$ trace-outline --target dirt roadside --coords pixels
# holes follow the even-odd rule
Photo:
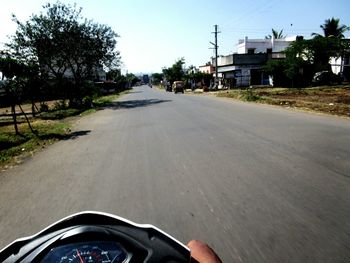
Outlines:
[[[350,117],[350,85],[345,86],[338,86],[316,87],[301,89],[275,88],[255,88],[227,90],[204,92],[196,91],[191,94],[203,94],[234,99],[251,102],[274,105],[286,108],[301,110],[340,116],[345,117]]]

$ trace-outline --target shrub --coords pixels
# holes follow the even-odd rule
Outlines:
[[[45,103],[41,103],[40,106],[40,112],[47,112],[49,109],[48,105]]]
[[[256,101],[260,99],[260,97],[254,93],[252,88],[248,88],[246,89],[248,90],[244,91],[243,96],[244,100],[249,101]]]
[[[67,106],[65,100],[59,100],[61,101],[56,101],[53,106],[53,110],[62,110],[67,108]]]

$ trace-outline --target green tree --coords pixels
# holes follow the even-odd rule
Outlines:
[[[265,69],[267,73],[273,76],[274,81],[274,85],[297,87],[304,87],[310,85],[313,77],[316,72],[325,71],[331,72],[330,59],[332,57],[338,57],[347,50],[349,50],[349,43],[333,37],[328,37],[316,36],[312,39],[308,40],[298,40],[293,42],[285,51],[286,58],[279,61],[273,60],[269,60]]]
[[[280,31],[278,31],[272,28],[272,35],[270,34],[266,36],[265,35],[265,39],[272,39],[270,38],[274,37],[274,39],[283,39],[287,36],[283,35],[283,29]]]
[[[129,88],[133,86],[139,81],[140,81],[140,79],[132,73],[127,73],[125,76],[128,86],[127,88]]]
[[[171,84],[175,81],[177,81],[182,80],[185,74],[183,66],[185,63],[185,59],[183,58],[179,58],[171,67],[167,68],[163,68],[163,72],[164,76],[170,83]]]
[[[325,20],[324,24],[320,26],[323,31],[323,36],[319,34],[313,33],[314,39],[319,42],[324,42],[323,37],[327,39],[328,45],[326,49],[323,49],[328,51],[327,53],[331,52],[333,57],[340,57],[349,56],[349,49],[350,51],[349,41],[344,39],[344,33],[350,29],[350,27],[345,25],[340,25],[340,20],[336,18],[332,17],[333,18]],[[350,70],[347,66],[343,72],[345,77],[348,79],[350,78]],[[327,63],[326,70],[330,71],[330,66],[328,61]],[[323,55],[323,58],[321,55],[320,60],[324,59],[325,60],[327,59],[327,55]],[[324,61],[321,65],[325,65]],[[322,49],[322,46],[318,48]],[[318,52],[321,54],[323,52]]]
[[[151,77],[152,81],[153,84],[157,85],[161,84],[160,83],[163,79],[164,75],[161,73],[153,73]]]
[[[19,130],[18,130],[16,110],[15,108],[16,104],[17,96],[16,96],[18,92],[12,80],[18,73],[20,69],[19,65],[15,59],[9,57],[2,54],[2,57],[0,57],[0,70],[2,73],[2,80],[5,81],[4,89],[5,93],[6,100],[8,101],[11,107],[11,113],[13,120],[14,127],[16,134],[19,134]]]
[[[310,53],[312,54],[312,61],[315,66],[315,71],[331,71],[331,67],[330,62],[331,57],[340,57],[344,53],[345,43],[340,39],[335,37],[331,37],[315,36],[314,38],[308,41]]]
[[[121,76],[121,72],[120,69],[112,69],[108,71],[106,75],[107,80],[110,80],[115,81]]]
[[[331,67],[329,63],[331,57],[339,57],[345,54],[347,49],[348,42],[341,39],[344,38],[344,33],[350,29],[348,26],[338,24],[340,23],[339,19],[333,17],[330,19],[326,19],[324,24],[320,25],[323,31],[323,35],[315,33],[311,34],[315,37],[310,42],[312,46],[311,49],[313,53],[314,59],[314,63],[317,71],[327,70],[330,71]]]
[[[32,132],[34,132],[28,118],[27,117],[21,106],[21,104],[26,97],[26,89],[28,85],[29,76],[34,73],[32,68],[14,59],[7,54],[3,54],[0,58],[0,70],[3,74],[2,78],[5,82],[4,88],[6,100],[7,100],[11,108],[11,113],[13,120],[14,127],[16,134],[19,134],[17,119],[16,106],[17,104],[24,115],[29,126]]]
[[[273,77],[274,86],[278,86],[295,87],[301,88],[310,85],[312,78],[314,74],[312,46],[309,40],[297,40],[290,45],[284,52],[286,57],[285,59],[271,60],[268,61],[265,70],[267,73]]]
[[[289,86],[291,82],[289,78],[287,77],[286,72],[287,64],[284,59],[277,59],[275,60],[269,60],[264,68],[264,71],[271,76],[272,76],[273,80],[273,85],[276,87],[284,87]]]
[[[83,19],[81,15],[81,8],[75,7],[58,2],[52,5],[48,3],[44,7],[44,11],[38,15],[32,15],[28,21],[24,23],[20,22],[14,15],[14,20],[17,24],[17,31],[9,46],[20,60],[30,61],[39,65],[42,73],[55,80],[61,88],[65,78],[68,76],[73,80],[71,85],[66,85],[70,88],[63,93],[67,96],[71,103],[76,102],[79,104],[84,96],[89,94],[90,90],[87,88],[92,85],[85,85],[86,81],[93,80],[97,68],[116,66],[120,60],[119,52],[115,50],[117,34],[108,26],[99,24],[87,19]]]
[[[315,72],[326,71],[330,72],[329,76],[334,77],[331,71],[330,59],[333,57],[340,57],[349,53],[350,47],[350,42],[342,39],[344,37],[343,33],[350,28],[343,25],[339,27],[339,19],[332,18],[325,21],[325,24],[321,25],[321,27],[324,31],[324,36],[313,33],[314,38],[307,40],[298,40],[293,42],[285,51],[286,58],[280,61],[270,60],[265,68],[266,72],[273,76],[274,81],[274,85],[297,87],[304,87],[311,84]]]
[[[324,37],[329,37],[344,38],[344,33],[350,29],[349,26],[339,24],[340,20],[336,18],[332,17],[331,19],[326,19],[324,23],[325,24],[320,25],[321,29],[322,28],[324,35]],[[311,35],[317,36],[321,36],[320,34],[314,33]]]

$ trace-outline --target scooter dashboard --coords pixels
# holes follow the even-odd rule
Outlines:
[[[82,242],[58,246],[51,249],[41,261],[41,263],[104,263],[124,263],[129,262],[130,255],[127,252],[121,245],[115,242],[109,241],[91,241],[87,242]]]

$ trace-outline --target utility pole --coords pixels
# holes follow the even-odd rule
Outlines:
[[[209,42],[215,47],[212,49],[215,49],[215,85],[218,85],[218,52],[217,37],[218,33],[222,33],[218,31],[218,25],[214,25],[215,30],[216,31],[212,32],[215,36],[215,43]]]

